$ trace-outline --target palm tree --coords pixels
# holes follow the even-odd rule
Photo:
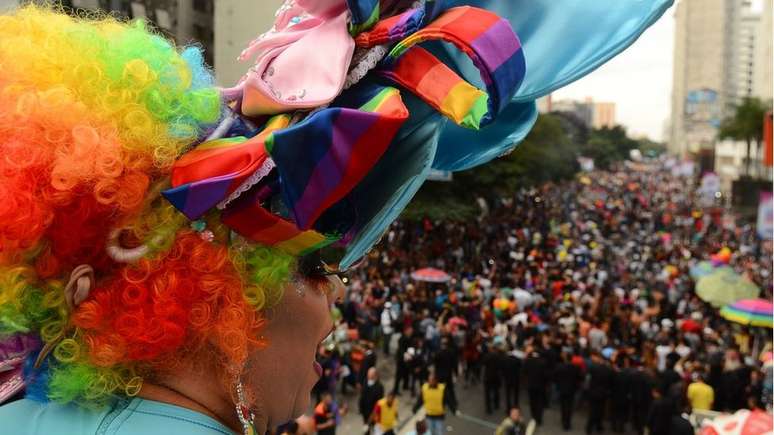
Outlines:
[[[718,134],[719,139],[729,139],[742,141],[746,141],[746,147],[745,174],[750,176],[751,145],[754,141],[756,145],[756,149],[759,149],[763,137],[764,121],[764,117],[769,108],[762,100],[754,97],[745,97],[740,105],[736,106],[733,116],[724,119],[720,127]]]

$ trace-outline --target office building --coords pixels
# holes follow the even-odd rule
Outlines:
[[[616,125],[616,107],[615,103],[609,102],[595,102],[591,97],[587,97],[584,101],[568,100],[551,101],[549,111],[570,113],[580,121],[587,127],[597,129],[605,127],[611,128]]]
[[[772,0],[680,0],[675,9],[675,34],[671,126],[669,138],[669,151],[683,157],[713,150],[717,142],[718,129],[723,119],[733,114],[734,108],[745,97],[752,96],[767,100],[772,98],[771,90],[772,46],[771,22]]]

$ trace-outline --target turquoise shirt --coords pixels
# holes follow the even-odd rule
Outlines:
[[[234,435],[233,431],[215,420],[203,414],[177,406],[139,398],[135,398],[118,402],[112,407],[100,410],[91,410],[72,405],[62,405],[54,403],[41,403],[26,399],[13,402],[0,408],[0,433],[18,435],[178,435]]]

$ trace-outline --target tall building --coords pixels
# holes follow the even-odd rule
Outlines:
[[[675,38],[674,51],[671,131],[669,145],[669,150],[673,153],[683,156],[712,146],[721,117],[726,98],[727,83],[726,66],[729,60],[726,34],[729,22],[727,5],[733,0],[681,0],[677,5],[675,11]]]
[[[537,108],[539,113],[543,114],[552,112],[553,110],[552,97],[552,93],[547,95],[539,98],[536,102]]]
[[[771,99],[771,46],[772,42],[771,25],[771,0],[680,0],[675,9],[675,33],[671,129],[669,137],[669,151],[675,154],[685,156],[714,149],[719,125],[724,118],[733,114],[734,108],[744,97],[753,96],[767,100]]]
[[[753,76],[753,94],[765,100],[771,100],[773,95],[772,86],[772,66],[774,57],[772,51],[774,44],[772,21],[774,13],[772,0],[762,0],[760,19],[758,23],[757,34],[757,42],[754,52],[754,58],[758,67],[754,69]]]
[[[71,0],[62,2],[67,6],[83,9],[100,9],[113,12],[131,18],[143,18],[153,22],[161,30],[181,44],[198,43],[204,48],[207,63],[214,66],[218,85],[229,86],[235,84],[248,68],[249,64],[238,62],[237,57],[249,42],[271,27],[276,12],[284,0],[267,0],[255,1],[233,0]],[[4,0],[0,0],[0,8]]]
[[[616,105],[612,102],[595,102],[591,97],[587,97],[584,101],[568,100],[551,101],[549,111],[570,113],[580,121],[587,127],[597,129],[605,127],[611,128],[616,125]]]
[[[763,36],[758,34],[761,18],[760,3],[747,0],[742,2],[732,2],[731,34],[729,51],[730,55],[730,65],[728,65],[728,82],[729,88],[726,112],[732,111],[734,106],[740,104],[743,98],[754,96],[753,81],[756,69],[760,69],[760,60],[755,59],[757,48],[764,42],[758,39]]]
[[[70,0],[61,2],[65,5],[78,9],[94,10],[99,9],[133,19],[146,19],[156,25],[158,29],[180,44],[197,43],[204,48],[206,62],[212,66],[214,49],[214,0]]]
[[[214,65],[218,84],[225,86],[230,86],[236,83],[247,71],[249,64],[238,62],[237,58],[243,49],[253,40],[272,26],[276,10],[281,6],[283,0],[264,0],[247,2],[243,0],[219,0],[215,2],[214,17],[215,42],[214,53]]]
[[[592,127],[596,129],[602,128],[604,127],[611,128],[616,125],[616,105],[612,102],[598,102],[593,104],[593,112]]]

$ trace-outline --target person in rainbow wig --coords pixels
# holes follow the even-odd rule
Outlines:
[[[457,171],[480,165],[510,150],[526,135],[537,117],[536,99],[590,72],[629,45],[668,8],[672,1],[600,0],[589,2],[463,0],[297,0],[284,3],[271,30],[251,43],[240,58],[255,63],[235,87],[217,89],[197,47],[177,47],[140,21],[124,22],[111,17],[74,18],[54,9],[26,6],[0,15],[0,360],[0,420],[3,434],[262,434],[309,409],[309,393],[322,371],[314,359],[317,346],[332,329],[329,308],[344,290],[339,275],[367,253],[416,192],[431,169]]]

